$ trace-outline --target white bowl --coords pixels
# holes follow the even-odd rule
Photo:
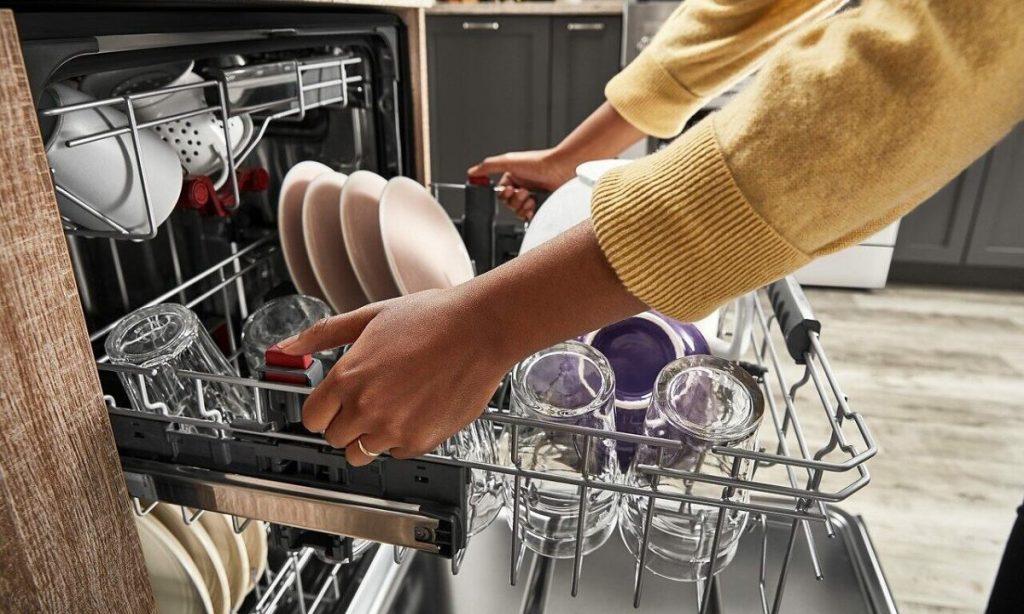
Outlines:
[[[127,133],[71,148],[66,141],[125,126],[129,123],[125,114],[110,105],[66,113],[55,118],[46,142],[46,152],[57,184],[131,232],[148,231],[145,201],[131,136]],[[180,194],[182,183],[181,166],[173,150],[150,130],[141,129],[139,136],[153,216],[153,224],[158,227],[171,213]],[[57,200],[62,215],[80,227],[92,230],[113,230],[109,225],[59,193]],[[90,102],[93,98],[63,84],[53,84],[43,95],[51,101],[42,108]]]

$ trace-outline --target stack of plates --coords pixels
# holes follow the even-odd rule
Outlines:
[[[148,515],[136,519],[144,557],[159,611],[187,614],[227,614],[237,611],[267,567],[267,525],[261,521],[252,521],[241,534],[235,533],[229,516],[207,511],[197,520],[188,526],[184,521],[180,507],[159,502]]]
[[[338,312],[350,311],[366,304],[424,290],[448,288],[470,280],[474,275],[473,266],[459,233],[443,208],[423,186],[408,178],[396,177],[389,181],[369,171],[359,171],[347,176],[317,162],[307,161],[293,166],[283,180],[279,195],[278,224],[283,251],[290,274],[299,292],[324,299]]]

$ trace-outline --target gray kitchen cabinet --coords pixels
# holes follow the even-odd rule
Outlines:
[[[983,156],[938,192],[907,215],[901,223],[893,257],[895,261],[940,264],[960,264],[967,242],[978,194],[985,172],[986,157]]]
[[[990,151],[987,173],[977,204],[974,226],[971,233],[965,260],[968,265],[1024,268],[1024,125],[1020,125]]]
[[[484,157],[510,151],[546,148],[556,143],[604,100],[603,87],[620,68],[622,21],[620,16],[574,16],[436,15],[427,17],[427,36],[432,180],[439,183],[463,183],[466,168]],[[454,191],[442,191],[441,202],[453,217],[462,214],[462,195]],[[512,222],[516,218],[502,209],[499,221]]]
[[[550,20],[545,17],[488,16],[427,16],[428,45],[429,111],[430,121],[432,177],[435,182],[464,182],[466,168],[486,156],[506,151],[543,148],[549,141],[549,76]],[[444,195],[446,200],[459,200],[460,195]]]
[[[619,16],[585,17],[554,17],[551,22],[551,80],[550,143],[557,143],[604,101],[604,86],[618,71],[621,52],[622,20]]]

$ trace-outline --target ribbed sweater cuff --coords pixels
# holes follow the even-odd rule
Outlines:
[[[688,120],[703,104],[703,99],[695,95],[677,81],[649,54],[642,53],[608,82],[605,88],[606,100],[632,125],[646,134],[660,138],[670,138],[680,133]]]
[[[704,121],[662,151],[605,174],[595,187],[591,204],[593,224],[600,246],[624,286],[647,305],[684,321],[697,321],[728,300],[775,280],[807,263],[810,258],[788,243],[747,201],[736,184],[715,137],[711,121]]]

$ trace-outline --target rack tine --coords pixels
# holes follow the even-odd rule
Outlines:
[[[157,236],[157,227],[154,220],[152,200],[144,163],[139,130],[133,102],[130,96],[125,96],[124,101],[128,124],[131,134],[131,140],[136,160],[136,164],[139,174],[139,180],[142,192],[146,215],[148,232],[138,238],[149,240]]]
[[[452,556],[450,566],[452,575],[454,576],[458,575],[460,570],[468,548],[462,548]]]
[[[406,547],[393,546],[393,560],[396,565],[401,565],[405,558],[407,554],[408,550]]]
[[[513,499],[512,503],[513,507],[513,516],[511,540],[510,586],[516,586],[519,572],[519,565],[522,559],[523,549],[520,538],[520,503],[521,475],[514,475]]]
[[[652,524],[656,501],[655,495],[651,495],[648,499],[648,503],[643,528],[643,535],[639,549],[639,556],[636,565],[634,589],[633,607],[638,609],[640,604],[643,585],[643,578],[649,546],[650,529]],[[656,475],[653,479],[657,479]]]
[[[510,586],[516,586],[519,573],[519,565],[522,561],[523,547],[520,541],[520,495],[522,486],[521,477],[518,473],[514,476],[513,485],[513,516],[511,542]],[[513,423],[511,437],[511,460],[518,469],[521,464],[519,452],[519,425]]]
[[[579,581],[582,564],[582,550],[585,524],[588,508],[589,488],[587,484],[589,480],[589,460],[592,454],[593,438],[587,434],[585,438],[582,477],[585,483],[579,488],[580,496],[577,517],[577,525],[571,588],[571,594],[574,598],[578,595]]]
[[[331,569],[331,570],[321,586],[307,612],[307,614],[315,614],[321,604],[325,598],[328,590],[330,590],[332,586],[336,586],[337,576],[342,564],[334,564]]]
[[[205,510],[201,509],[194,510],[190,515],[187,506],[179,506],[180,508],[181,516],[184,522],[187,526],[191,525],[201,517],[205,512]]]
[[[648,497],[648,505],[646,510],[641,542],[639,546],[638,557],[635,573],[633,607],[638,610],[641,600],[644,574],[648,552],[650,534],[656,503],[656,498],[653,494]],[[650,477],[651,481],[651,491],[656,493],[660,480],[660,475],[655,474]],[[657,466],[661,467],[664,463],[664,448],[659,447],[657,453]],[[636,454],[641,453],[641,447],[637,445]]]
[[[130,498],[134,513],[139,517],[143,517],[150,513],[160,501],[154,501],[146,507],[142,508],[140,499],[134,496]]]
[[[762,533],[761,550],[759,572],[759,591],[763,614],[769,614],[769,610],[766,586],[767,552],[768,542],[768,533],[766,516],[762,514],[758,517]]]
[[[222,81],[218,81],[216,85],[219,97],[219,104],[221,112],[225,142],[225,151],[227,155],[229,178],[231,183],[234,200],[233,204],[225,208],[231,211],[235,210],[240,204],[240,192],[238,184],[237,171],[235,157],[231,143],[231,137],[230,133],[228,99],[226,84]]]
[[[128,295],[128,291],[122,263],[117,243],[114,239],[108,239],[109,246],[113,262],[113,266],[118,287],[119,293],[123,308],[126,312],[130,310],[130,300]]]
[[[724,508],[718,508],[715,533],[713,537],[706,580],[700,605],[700,614],[705,614],[709,611],[712,600],[712,592],[718,559],[718,552],[727,512]],[[742,459],[734,457],[730,474],[733,479],[738,478]],[[726,500],[732,497],[734,490],[731,486],[723,489],[722,499]]]
[[[230,518],[232,526],[234,533],[238,534],[242,534],[250,524],[253,520],[250,518],[245,519],[239,524],[239,519],[236,515],[231,515]]]
[[[299,557],[298,553],[292,552],[290,556],[294,563],[293,566],[295,571],[293,577],[293,585],[296,595],[296,603],[300,614],[307,614],[305,599],[301,575],[301,568],[298,561]]]
[[[793,520],[791,524],[791,528],[782,565],[776,590],[772,610],[772,614],[778,614],[781,610],[781,605],[785,587],[788,576],[790,563],[794,547],[797,532],[798,520]]]

